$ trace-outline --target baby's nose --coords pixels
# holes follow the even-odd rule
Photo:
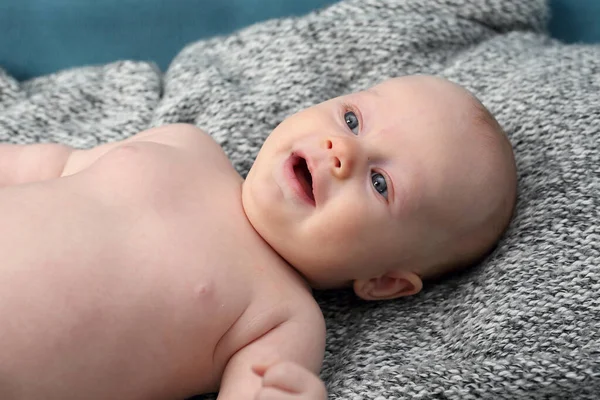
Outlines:
[[[357,145],[351,138],[336,137],[327,139],[324,142],[324,146],[328,153],[331,163],[331,174],[339,179],[346,179],[351,176],[355,166],[358,152]]]

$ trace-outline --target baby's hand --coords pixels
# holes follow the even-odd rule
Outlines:
[[[317,376],[307,369],[300,365],[292,362],[283,362],[268,366],[253,366],[252,368],[255,373],[262,377],[262,385],[254,400],[297,400],[301,399],[310,400],[327,400],[327,394],[325,385]]]

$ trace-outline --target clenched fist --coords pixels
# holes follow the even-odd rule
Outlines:
[[[327,393],[324,383],[312,372],[300,365],[292,362],[283,362],[268,366],[253,366],[253,371],[258,375],[262,377],[262,385],[254,400],[327,400]]]

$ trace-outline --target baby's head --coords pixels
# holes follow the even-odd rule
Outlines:
[[[325,289],[352,285],[357,295],[368,300],[390,299],[416,293],[422,288],[422,281],[474,263],[493,247],[509,223],[516,198],[516,170],[511,146],[497,122],[477,99],[460,86],[436,77],[418,75],[392,79],[367,90],[327,101],[293,115],[280,124],[266,140],[243,186],[243,205],[249,220],[259,234],[315,288]]]

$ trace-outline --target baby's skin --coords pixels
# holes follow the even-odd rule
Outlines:
[[[216,142],[195,126],[179,124],[150,129],[125,140],[79,151],[59,144],[0,145],[0,399],[57,399],[182,399],[197,394],[219,391],[219,399],[326,399],[325,385],[318,378],[325,347],[325,322],[310,289],[350,287],[364,300],[388,300],[420,292],[423,280],[473,261],[490,250],[509,222],[515,198],[515,168],[510,144],[476,99],[460,87],[437,77],[415,76],[389,80],[366,91],[335,98],[295,114],[278,126],[266,141],[244,182]]]

